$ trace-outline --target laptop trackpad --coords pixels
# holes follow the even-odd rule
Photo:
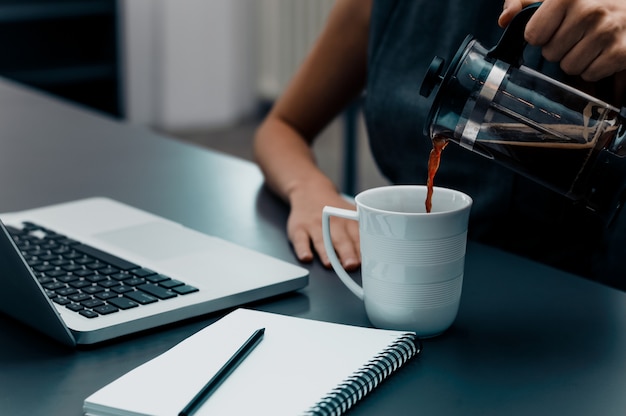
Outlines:
[[[163,260],[176,257],[205,249],[211,246],[210,237],[179,225],[166,222],[152,222],[101,233],[96,233],[94,237],[108,244],[116,246],[125,251],[134,253],[148,259]]]

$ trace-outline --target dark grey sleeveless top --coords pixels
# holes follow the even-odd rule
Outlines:
[[[375,0],[372,13],[368,57],[368,79],[365,97],[364,109],[371,150],[381,172],[392,182],[398,184],[426,184],[428,154],[432,146],[430,139],[424,135],[424,126],[430,107],[430,100],[419,95],[420,84],[432,59],[436,54],[449,61],[467,35],[471,34],[487,48],[495,45],[503,32],[497,25],[497,18],[502,9],[503,0],[451,0],[440,2],[417,0]],[[443,152],[439,171],[435,179],[435,185],[463,190],[474,199],[469,231],[471,239],[497,246],[582,275],[626,288],[626,267],[618,260],[626,251],[626,211],[612,229],[608,230],[583,208],[487,159],[451,143]],[[535,57],[527,58],[527,62],[540,59],[538,50]]]

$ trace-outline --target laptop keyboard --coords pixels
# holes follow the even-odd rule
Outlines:
[[[9,226],[6,227],[23,256],[51,300],[87,318],[93,318],[197,292],[197,288],[77,241],[30,222],[24,222],[21,229]]]

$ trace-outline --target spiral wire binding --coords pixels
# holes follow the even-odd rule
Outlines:
[[[303,415],[310,416],[337,416],[344,413],[381,383],[385,379],[409,360],[421,352],[422,344],[415,334],[408,333],[403,335],[367,363],[330,392]]]

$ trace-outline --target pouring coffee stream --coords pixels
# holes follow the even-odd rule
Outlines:
[[[434,157],[440,157],[435,148],[440,141],[452,142],[497,162],[557,192],[597,213],[609,223],[618,211],[626,197],[626,108],[619,109],[596,98],[523,65],[523,53],[527,45],[523,37],[525,25],[541,4],[537,3],[522,10],[512,21],[495,47],[489,51],[471,36],[466,37],[444,74],[445,61],[439,57],[434,58],[420,88],[420,94],[426,98],[437,88],[424,131],[433,141]],[[429,185],[434,176],[429,161]]]
[[[425,204],[426,212],[430,213],[432,209],[432,198],[434,186],[434,179],[440,164],[441,156],[443,149],[448,145],[448,140],[442,136],[436,136],[432,138],[433,147],[430,153],[428,163],[427,190],[427,194]]]

